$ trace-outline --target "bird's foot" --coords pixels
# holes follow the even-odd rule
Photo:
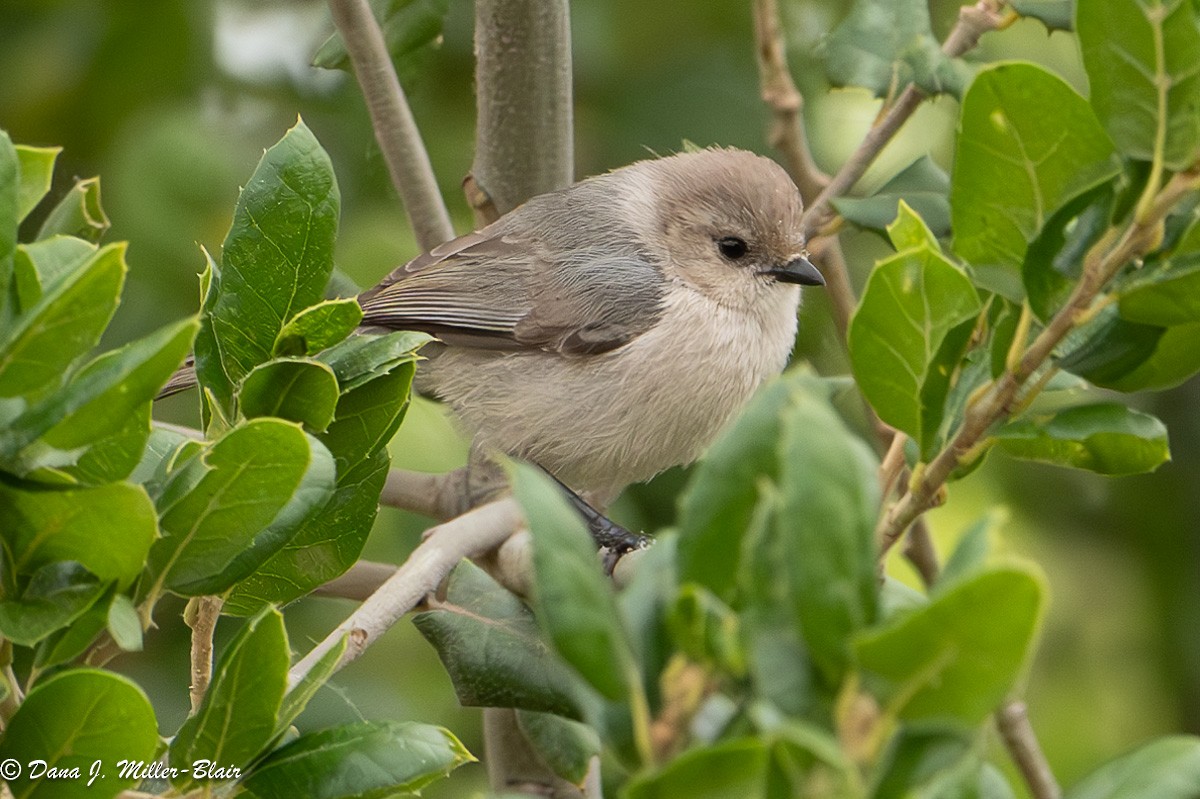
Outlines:
[[[547,471],[563,491],[571,503],[583,518],[594,541],[605,552],[603,562],[605,574],[611,576],[617,564],[624,555],[632,551],[645,548],[653,544],[653,538],[642,533],[635,533],[614,522],[592,506],[577,493]]]

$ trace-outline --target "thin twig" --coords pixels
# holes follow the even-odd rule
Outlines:
[[[852,188],[926,97],[926,93],[914,84],[909,84],[900,94],[894,103],[868,132],[860,144],[807,209],[804,218],[805,229],[810,236],[820,233],[834,217],[830,203]],[[980,0],[972,6],[964,6],[960,11],[958,20],[942,46],[943,53],[951,57],[958,57],[975,47],[983,33],[1000,28],[1008,18],[1001,13],[1002,0]]]
[[[1060,799],[1062,790],[1052,772],[1028,718],[1026,705],[1020,700],[1010,700],[995,713],[996,723],[1007,749],[1021,773],[1034,799]]]
[[[461,470],[435,474],[394,468],[389,471],[380,499],[382,505],[410,511],[441,521],[457,515],[461,501],[460,494],[465,483]]]
[[[830,178],[820,170],[813,159],[803,119],[803,97],[795,85],[788,65],[779,14],[777,0],[755,0],[753,9],[757,59],[759,68],[762,99],[772,112],[773,118],[768,138],[771,145],[784,156],[785,166],[799,189],[803,199],[807,202],[816,197],[829,182]]]
[[[223,604],[223,598],[215,596],[204,596],[190,599],[184,614],[184,620],[192,630],[191,643],[191,682],[189,693],[192,714],[198,712],[211,680],[213,661],[213,637]]]
[[[346,572],[313,590],[312,595],[319,596],[364,601],[377,591],[398,569],[397,565],[364,560],[359,560]]]
[[[916,518],[932,507],[949,476],[982,441],[992,425],[1010,416],[1021,389],[1029,378],[1046,363],[1062,340],[1085,318],[1094,300],[1124,265],[1151,250],[1159,240],[1162,221],[1184,196],[1200,188],[1200,165],[1174,176],[1151,205],[1145,218],[1133,219],[1115,242],[1101,241],[1108,246],[1093,248],[1085,258],[1081,277],[1064,306],[1056,313],[1011,368],[990,384],[968,408],[962,425],[950,443],[928,463],[905,495],[881,518],[877,532],[881,558]]]
[[[906,544],[903,553],[905,557],[917,570],[925,586],[930,587],[937,581],[940,571],[940,567],[938,558],[929,529],[924,517],[920,517],[913,524],[906,538]]]
[[[437,587],[464,557],[473,557],[497,547],[523,524],[523,518],[515,499],[507,498],[488,503],[430,530],[426,538],[384,584],[341,624],[294,666],[289,673],[289,686],[295,686],[304,678],[324,654],[346,637],[348,646],[337,666],[338,670],[356,659],[397,621]]]
[[[369,111],[374,131],[394,186],[402,199],[417,241],[425,251],[454,237],[454,231],[420,134],[390,59],[384,38],[366,0],[328,0],[334,22],[344,42]]]

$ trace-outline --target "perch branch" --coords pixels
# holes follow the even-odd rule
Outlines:
[[[476,556],[497,547],[523,524],[523,517],[515,500],[508,498],[488,503],[430,530],[425,539],[399,568],[350,616],[296,664],[289,673],[289,685],[293,687],[305,677],[321,657],[345,637],[348,641],[346,650],[336,668],[340,669],[357,658],[397,621],[437,587],[463,558]]]
[[[995,715],[997,725],[1006,747],[1019,770],[1034,799],[1059,799],[1063,793],[1051,770],[1028,718],[1026,705],[1020,700],[1011,700],[1001,707]]]
[[[476,156],[472,169],[473,186],[487,202],[471,200],[474,208],[489,207],[504,214],[531,197],[569,185],[574,180],[571,54],[568,0],[477,0],[475,7],[476,92],[477,108]]]
[[[343,39],[369,111],[374,131],[394,186],[402,199],[415,235],[421,247],[426,251],[454,237],[454,231],[417,126],[391,62],[383,36],[366,0],[328,0],[334,22]]]
[[[414,512],[441,521],[451,518],[460,511],[461,501],[460,497],[465,478],[461,470],[440,474],[434,474],[394,468],[389,471],[380,499],[382,505]]]

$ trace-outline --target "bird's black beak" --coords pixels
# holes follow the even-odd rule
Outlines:
[[[800,256],[781,266],[766,270],[765,274],[769,275],[779,282],[813,286],[821,286],[827,283],[821,274],[806,257]]]

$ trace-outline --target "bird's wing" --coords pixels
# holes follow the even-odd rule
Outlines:
[[[431,332],[449,345],[494,349],[539,349],[569,355],[597,354],[619,347],[649,329],[659,319],[665,283],[659,269],[637,252],[582,246],[564,249],[557,257],[537,241],[524,240],[493,226],[441,245],[393,272],[385,283],[361,295],[364,325]]]

